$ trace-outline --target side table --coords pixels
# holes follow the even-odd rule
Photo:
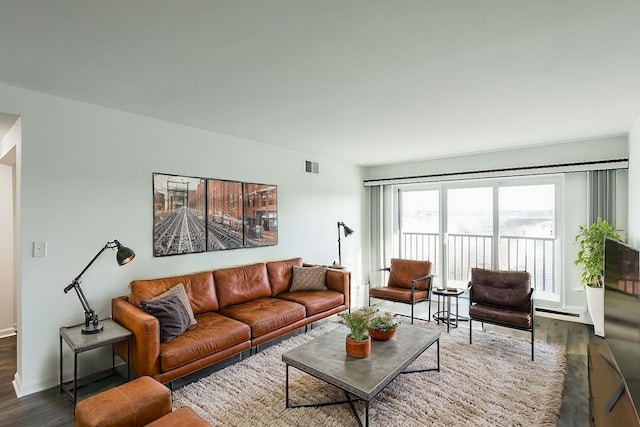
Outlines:
[[[432,294],[437,296],[437,302],[438,306],[437,311],[433,316],[434,320],[436,320],[438,324],[442,322],[447,324],[447,333],[449,333],[450,327],[457,328],[460,319],[458,310],[459,304],[458,298],[464,291],[463,289],[455,288],[447,288],[443,289],[433,289]],[[456,301],[456,309],[455,318],[451,318],[451,300],[452,296]],[[440,308],[441,297],[443,298],[442,309]]]
[[[132,332],[123,327],[112,319],[100,320],[104,328],[103,332],[91,334],[83,334],[82,331],[83,324],[69,327],[60,327],[60,382],[59,389],[61,394],[64,392],[73,400],[74,404],[77,403],[77,393],[78,385],[77,368],[78,354],[87,351],[127,340],[127,346],[128,362],[131,357],[131,342]],[[73,380],[65,383],[63,379],[63,341],[67,343],[68,347],[74,352],[74,371]],[[115,368],[115,353],[112,348],[112,374],[118,372]],[[127,362],[127,382],[131,377],[131,373],[130,364]],[[68,383],[73,383],[73,389],[69,388]]]

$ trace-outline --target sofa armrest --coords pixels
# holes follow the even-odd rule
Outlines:
[[[131,347],[131,360],[127,361],[138,376],[142,376],[146,375],[154,377],[160,373],[160,344],[159,323],[157,319],[139,308],[128,302],[127,297],[123,296],[112,299],[112,315],[113,319],[127,329],[132,332]],[[127,360],[126,344],[121,346],[115,345],[116,351],[120,357]]]
[[[349,271],[345,270],[328,268],[325,279],[325,284],[327,289],[339,292],[343,294],[345,299],[345,304],[349,309],[350,293],[350,288],[351,274]]]

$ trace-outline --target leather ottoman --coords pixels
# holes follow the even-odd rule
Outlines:
[[[184,407],[171,413],[171,393],[169,389],[149,376],[143,376],[132,381],[90,397],[78,402],[75,409],[75,427],[118,427],[122,426],[135,427],[149,425],[158,427],[173,425],[187,425],[191,427],[204,426],[210,426],[188,408]]]

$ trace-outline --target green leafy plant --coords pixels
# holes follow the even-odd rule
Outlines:
[[[341,318],[338,323],[345,325],[351,330],[350,338],[355,341],[363,341],[368,339],[368,332],[370,323],[377,310],[370,307],[364,307],[350,313],[348,312],[344,312],[337,315]]]
[[[374,330],[383,331],[385,332],[397,329],[399,323],[395,316],[385,313],[386,314],[378,315],[373,317],[370,322],[369,329]]]
[[[601,287],[604,258],[604,240],[605,236],[618,241],[622,241],[621,237],[616,231],[615,227],[599,217],[595,222],[586,227],[582,226],[579,227],[579,233],[575,236],[575,240],[580,246],[574,265],[582,265],[581,280],[583,286]]]

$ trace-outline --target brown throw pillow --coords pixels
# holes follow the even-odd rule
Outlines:
[[[182,283],[179,283],[168,290],[162,294],[152,298],[147,301],[153,301],[158,299],[162,299],[171,296],[178,296],[180,300],[184,305],[189,317],[190,322],[189,327],[194,325],[197,323],[187,294]]]
[[[303,267],[293,266],[293,276],[290,291],[311,290],[326,290],[325,281],[327,267],[323,266],[311,267]]]
[[[189,317],[183,303],[177,295],[151,300],[142,300],[140,304],[142,309],[146,312],[152,315],[158,319],[160,326],[160,342],[167,343],[179,336],[187,330],[189,326]]]

